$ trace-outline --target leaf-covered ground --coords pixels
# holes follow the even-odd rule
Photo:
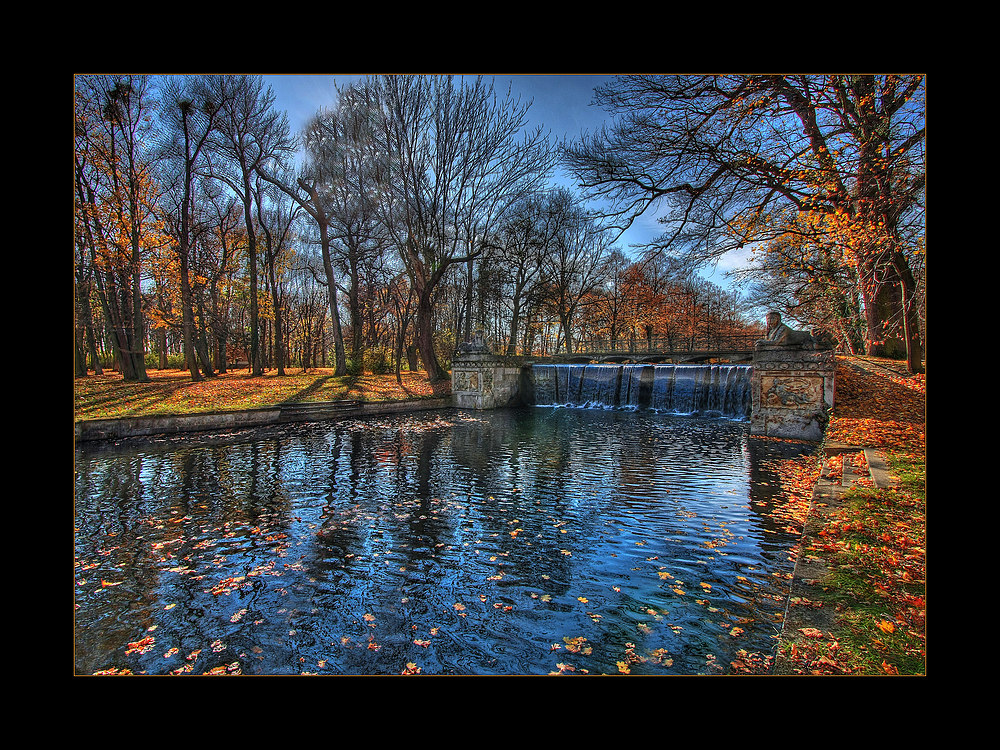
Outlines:
[[[119,372],[74,379],[74,410],[76,419],[95,419],[237,410],[270,406],[277,404],[343,400],[386,401],[450,395],[450,380],[429,382],[424,372],[403,372],[399,384],[394,374],[336,377],[332,369],[320,368],[305,372],[289,370],[287,375],[279,376],[273,371],[259,377],[253,377],[246,371],[231,372],[193,383],[188,372],[179,370],[149,370],[149,383],[125,383]]]
[[[826,434],[827,442],[842,442],[850,445],[873,447],[894,451],[923,453],[925,446],[925,413],[926,379],[923,374],[907,375],[899,362],[869,358],[840,358],[838,362],[834,414]]]
[[[823,526],[801,553],[823,561],[831,573],[818,583],[823,601],[792,600],[792,606],[825,609],[834,618],[828,627],[805,627],[785,636],[784,652],[793,674],[830,675],[925,675],[926,561],[926,499],[925,376],[908,374],[895,361],[841,358],[838,362],[834,413],[826,434],[827,442],[874,449],[890,468],[892,487],[876,488],[867,475],[846,492],[843,503],[835,508],[813,509]],[[865,476],[868,470],[862,451],[848,451],[828,462],[827,469],[836,479],[848,463]]]

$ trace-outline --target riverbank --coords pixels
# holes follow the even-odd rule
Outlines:
[[[419,399],[448,397],[451,393],[450,380],[430,382],[423,372],[403,372],[397,382],[395,374],[350,376],[335,376],[333,368],[319,368],[306,371],[290,371],[282,377],[271,371],[255,378],[244,370],[230,372],[196,382],[192,381],[188,372],[181,370],[149,370],[149,383],[125,382],[120,374],[111,372],[74,379],[74,420],[90,420],[201,415],[267,409],[283,406],[339,402],[380,403]]]
[[[148,383],[126,383],[118,373],[74,379],[74,436],[77,443],[250,430],[286,423],[375,415],[405,411],[450,407],[450,380],[430,382],[423,373],[403,373],[397,382],[395,375],[335,376],[333,369],[318,369],[281,376],[271,373],[254,378],[244,371],[227,373],[197,382],[191,381],[189,372],[174,370],[152,371]]]
[[[781,675],[926,675],[926,496],[925,377],[908,375],[896,362],[866,358],[838,358],[836,403],[820,454],[820,465],[804,526],[776,663],[765,666],[767,673]],[[754,672],[750,659],[744,672]]]

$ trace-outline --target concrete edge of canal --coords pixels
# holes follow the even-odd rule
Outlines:
[[[240,411],[212,412],[183,415],[163,415],[74,421],[74,438],[78,443],[158,436],[250,429],[295,422],[303,422],[448,408],[453,406],[452,397],[440,397],[378,402],[342,401],[284,404]]]
[[[830,459],[835,456],[863,452],[869,477],[877,488],[891,487],[893,482],[882,458],[875,449],[836,443],[823,445],[824,451],[821,474],[814,487],[808,515],[801,539],[789,592],[789,596],[774,665],[770,671],[772,675],[795,675],[792,661],[783,654],[783,647],[798,639],[797,633],[806,629],[821,631],[826,638],[836,629],[838,617],[833,606],[825,603],[825,590],[823,582],[833,570],[825,560],[808,552],[811,546],[832,516],[842,505],[845,492],[865,476],[846,460],[840,474],[830,471]]]

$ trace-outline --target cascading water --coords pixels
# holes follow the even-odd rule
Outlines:
[[[563,364],[535,364],[530,367],[531,388],[526,400],[536,406],[563,406],[583,408],[624,409],[648,409],[663,413],[741,418],[749,418],[751,406],[751,367],[747,365],[723,365]]]

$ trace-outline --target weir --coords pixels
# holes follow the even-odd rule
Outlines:
[[[834,403],[835,361],[833,347],[807,333],[794,331],[769,320],[768,338],[755,343],[752,364],[560,364],[544,363],[494,354],[481,335],[455,352],[452,364],[452,399],[456,408],[491,409],[521,404],[538,406],[646,410],[670,414],[708,416],[749,420],[751,435],[820,442]]]
[[[521,400],[528,405],[616,409],[628,410],[649,409],[662,413],[749,418],[751,407],[751,366],[716,364],[710,365],[580,364],[533,364],[525,367],[522,375]]]

